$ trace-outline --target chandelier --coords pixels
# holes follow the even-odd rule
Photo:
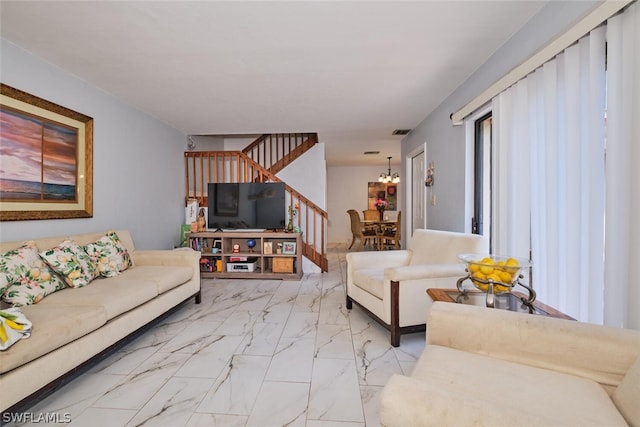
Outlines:
[[[390,161],[392,157],[388,157],[389,167],[388,166],[388,171],[387,173],[383,172],[379,175],[378,181],[384,183],[396,183],[400,182],[400,176],[397,172],[392,175],[391,172]]]

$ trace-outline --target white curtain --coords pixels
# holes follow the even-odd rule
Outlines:
[[[640,7],[636,3],[595,30],[536,71],[493,99],[494,129],[493,177],[494,247],[496,253],[524,256],[530,247],[533,264],[532,284],[541,300],[580,320],[640,330],[640,166]]]
[[[494,247],[496,253],[528,257],[530,249],[533,263],[532,284],[540,300],[581,320],[602,323],[604,221],[604,177],[605,27],[596,29],[551,61],[495,98],[492,105],[495,121],[493,171]]]
[[[640,272],[640,175],[640,83],[640,10],[637,3],[631,6],[622,14],[611,18],[607,24],[608,53],[607,94],[606,228],[604,314],[604,323],[608,325],[640,329],[640,283],[638,279]]]

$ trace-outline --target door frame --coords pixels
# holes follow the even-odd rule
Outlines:
[[[472,233],[472,219],[474,215],[475,202],[475,168],[474,164],[475,160],[475,124],[477,120],[492,112],[492,104],[490,102],[476,111],[464,121],[465,131],[465,198],[464,233]]]
[[[405,208],[404,223],[402,240],[407,243],[405,245],[406,248],[411,240],[413,232],[413,220],[414,194],[418,191],[425,191],[424,184],[419,185],[413,182],[413,163],[412,159],[420,154],[424,153],[423,164],[423,170],[426,171],[428,163],[427,158],[427,142],[425,141],[405,156],[405,170],[406,193]],[[424,223],[422,224],[422,228],[427,228],[427,206],[428,202],[425,194],[423,206],[422,207],[424,215]]]

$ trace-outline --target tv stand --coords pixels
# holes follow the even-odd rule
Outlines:
[[[209,278],[242,278],[300,280],[303,274],[302,267],[302,246],[301,233],[278,232],[261,230],[247,231],[248,230],[220,231],[211,231],[191,233],[187,234],[190,247],[201,252],[200,271],[202,279]],[[255,241],[255,246],[251,249],[248,243],[249,239]]]

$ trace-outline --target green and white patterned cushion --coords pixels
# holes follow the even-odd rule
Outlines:
[[[66,240],[57,246],[40,252],[40,255],[51,268],[62,276],[64,281],[71,287],[78,288],[88,285],[92,280],[98,276],[96,266],[82,247],[74,241],[70,240]]]
[[[100,275],[106,277],[112,277],[117,276],[121,272],[132,266],[131,258],[126,249],[122,244],[115,232],[110,231],[104,236],[99,239],[95,242],[87,244],[85,247],[86,252],[96,265]]]
[[[61,279],[39,256],[37,246],[32,242],[28,242],[23,246],[0,255],[0,288],[5,288],[2,297],[4,301],[17,307],[24,306],[37,303],[48,295],[67,286]]]
[[[6,275],[6,273],[0,272],[0,297],[2,297],[3,296],[5,291],[8,288],[9,284]]]
[[[113,241],[115,245],[117,252],[122,256],[123,260],[122,269],[119,271],[123,271],[130,267],[133,267],[133,261],[130,256],[130,255],[125,247],[122,243],[115,231],[109,231],[107,234]]]

